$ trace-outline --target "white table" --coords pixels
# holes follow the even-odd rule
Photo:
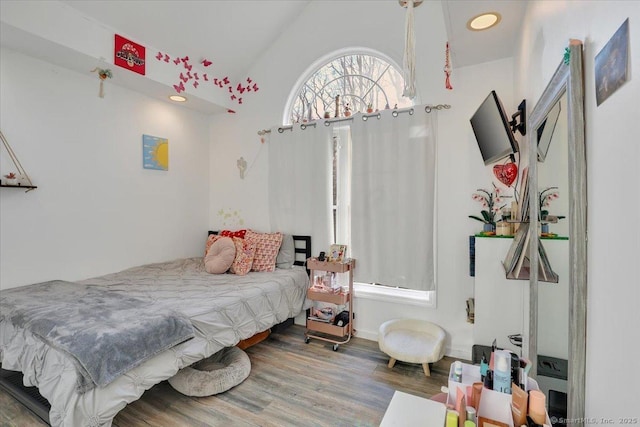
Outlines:
[[[446,408],[444,404],[395,390],[395,392],[381,422],[380,427],[404,427],[408,426],[415,427],[431,427],[444,426],[446,415]]]

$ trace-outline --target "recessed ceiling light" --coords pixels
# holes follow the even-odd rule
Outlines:
[[[501,15],[496,12],[491,12],[485,13],[474,17],[470,19],[467,23],[467,28],[473,31],[480,31],[488,29],[498,24],[501,20]]]
[[[186,102],[187,100],[187,98],[183,96],[179,95],[172,95],[168,97],[170,98],[169,99],[176,102]]]

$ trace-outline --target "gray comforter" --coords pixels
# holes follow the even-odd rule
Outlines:
[[[206,274],[202,258],[189,258],[132,268],[118,273],[86,280],[79,283],[121,294],[144,301],[144,305],[152,305],[179,312],[188,317],[194,329],[195,337],[169,349],[161,352],[102,387],[96,387],[82,394],[76,392],[77,371],[69,355],[45,343],[25,328],[15,325],[8,319],[0,319],[0,360],[3,368],[24,372],[24,385],[34,385],[51,404],[50,421],[53,426],[110,426],[114,416],[127,404],[137,399],[152,386],[173,376],[179,370],[253,335],[300,313],[308,304],[306,296],[309,280],[304,268],[278,269],[273,273],[252,272],[245,276]]]
[[[80,394],[97,386],[105,386],[119,376],[159,353],[193,337],[193,329],[188,318],[181,314],[124,294],[93,286],[56,280],[3,291],[0,297],[0,319],[10,321],[14,326],[26,329],[49,345],[68,354],[78,371],[76,387]]]

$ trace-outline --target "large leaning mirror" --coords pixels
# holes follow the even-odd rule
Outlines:
[[[571,39],[566,57],[560,64],[531,113],[528,125],[533,131],[529,133],[529,188],[538,190],[530,192],[530,210],[539,214],[530,216],[530,232],[537,232],[539,226],[550,226],[548,239],[530,239],[530,305],[528,339],[528,355],[533,365],[532,374],[538,378],[542,391],[553,393],[547,396],[548,401],[558,400],[557,392],[566,393],[567,418],[579,420],[584,418],[586,327],[586,248],[586,162],[584,132],[584,91],[582,54],[583,46],[581,41]],[[543,245],[551,266],[559,277],[558,283],[550,283],[539,280],[539,244]],[[544,206],[545,200],[539,194],[547,189],[558,194],[551,205]],[[550,381],[542,378],[554,370],[559,374]]]

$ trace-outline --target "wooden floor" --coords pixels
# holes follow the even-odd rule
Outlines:
[[[155,426],[378,426],[396,389],[418,396],[429,397],[440,392],[441,385],[446,385],[450,365],[454,359],[446,358],[432,365],[431,377],[425,377],[421,365],[397,362],[392,370],[387,367],[388,357],[379,351],[377,342],[355,338],[334,352],[331,344],[315,339],[308,344],[304,344],[304,327],[292,326],[285,330],[273,334],[266,340],[245,350],[250,357],[252,368],[249,377],[241,384],[222,394],[203,398],[187,397],[177,392],[165,381],[148,390],[139,400],[128,405],[113,419],[116,427]],[[42,422],[32,415],[10,396],[0,390],[0,426],[45,426]]]

